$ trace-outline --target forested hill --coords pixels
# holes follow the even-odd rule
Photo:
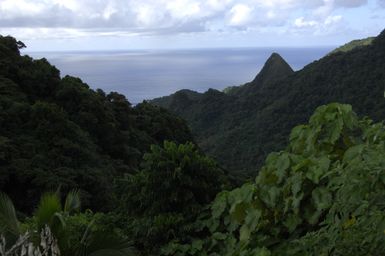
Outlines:
[[[385,74],[385,32],[382,32],[372,43],[365,46],[353,48],[346,52],[336,52],[310,64],[298,72],[292,73],[286,68],[283,74],[278,73],[268,76],[274,78],[259,84],[248,84],[235,88],[227,89],[227,93],[211,90],[201,94],[189,91],[180,91],[168,97],[152,100],[153,104],[163,106],[187,120],[200,145],[209,155],[213,156],[225,167],[235,171],[243,170],[256,171],[268,153],[282,149],[287,145],[289,132],[296,124],[304,123],[317,106],[333,102],[337,102],[353,104],[359,115],[368,115],[377,120],[383,120],[385,116],[385,101],[384,96]],[[270,70],[279,72],[283,69],[274,68]],[[282,61],[277,61],[282,66]]]
[[[332,51],[330,54],[333,54],[339,52],[347,52],[352,50],[358,47],[361,47],[366,46],[371,44],[375,38],[376,37],[368,37],[368,38],[356,40],[354,40]]]
[[[193,140],[189,130],[184,121],[170,114],[166,110],[144,103],[132,107],[123,95],[113,92],[107,94],[101,90],[92,90],[78,78],[67,76],[61,78],[58,70],[44,59],[35,60],[27,56],[21,56],[19,50],[26,46],[11,37],[0,37],[0,190],[8,194],[14,201],[18,209],[24,212],[32,210],[43,192],[60,187],[63,192],[73,188],[80,188],[84,207],[90,207],[94,210],[108,209],[114,201],[114,195],[111,191],[114,179],[125,174],[135,172],[138,168],[144,153],[150,150],[150,144],[163,144],[164,139],[181,143]]]
[[[368,114],[376,120],[385,120],[385,31],[369,45],[332,54],[295,73],[277,53],[272,55],[254,81],[226,93],[210,89],[204,94],[186,90],[156,101],[188,119],[201,145],[224,164],[237,170],[256,170],[269,150],[287,148],[269,154],[254,181],[231,190],[233,185],[222,169],[191,142],[193,138],[186,123],[163,109],[144,102],[133,108],[123,95],[92,90],[78,78],[67,76],[61,78],[59,71],[44,59],[36,60],[19,54],[25,45],[11,37],[0,37],[0,246],[3,255],[18,255],[26,249],[35,254],[42,251],[64,256],[83,255],[140,256],[265,255],[382,255],[385,250],[385,206],[383,202],[385,195],[385,127],[383,121],[376,123],[361,115]],[[316,107],[332,101],[351,102],[362,117],[357,116],[350,105],[335,103]],[[307,121],[315,108],[315,114]]]

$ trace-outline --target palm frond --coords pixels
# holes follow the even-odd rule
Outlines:
[[[130,241],[120,239],[115,236],[111,234],[107,234],[99,231],[100,232],[94,232],[90,234],[87,243],[87,255],[90,256],[128,256],[135,255],[135,251]]]
[[[79,190],[72,190],[67,194],[64,206],[64,212],[72,213],[72,212],[80,210],[81,205],[80,194]]]
[[[37,221],[39,231],[42,227],[43,229],[44,225],[49,225],[47,226],[51,227],[53,223],[52,222],[56,212],[57,213],[58,213],[62,211],[61,202],[60,204],[60,199],[57,194],[53,193],[47,193],[42,196],[38,207],[35,212],[35,216]]]
[[[66,225],[65,218],[61,212],[57,212],[52,216],[51,225],[52,225],[51,229],[55,230],[59,227],[61,227],[65,228]]]
[[[9,197],[6,194],[0,193],[0,233],[4,235],[9,234],[13,234],[11,235],[17,236],[21,233],[20,229],[19,222],[17,218],[15,209],[13,203]]]
[[[90,223],[88,224],[86,229],[84,233],[83,234],[82,238],[80,242],[83,244],[87,244],[88,239],[89,240],[92,233],[92,228],[95,222],[95,219],[92,219]]]

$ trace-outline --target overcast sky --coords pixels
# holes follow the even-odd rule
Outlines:
[[[338,45],[354,39],[375,35],[385,29],[385,0],[0,0],[0,34],[13,36],[26,43],[30,51],[53,50],[102,50],[150,48],[184,48],[229,47],[309,46]]]

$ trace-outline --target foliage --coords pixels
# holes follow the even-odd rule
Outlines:
[[[282,150],[287,144],[290,131],[295,125],[305,122],[318,106],[334,102],[353,104],[358,114],[371,116],[375,120],[383,120],[385,116],[384,86],[385,82],[385,30],[369,45],[355,48],[347,52],[339,52],[325,57],[308,65],[301,70],[291,74],[287,71],[281,71],[275,66],[284,67],[282,61],[269,62],[275,64],[270,67],[267,75],[259,74],[263,77],[278,77],[278,80],[265,80],[245,85],[226,93],[212,90],[202,94],[183,91],[178,92],[171,96],[152,101],[152,103],[166,108],[187,120],[200,146],[204,152],[218,161],[220,165],[229,170],[234,175],[239,176],[240,170],[248,171],[248,177],[254,177],[268,154],[273,151]],[[287,74],[286,78],[281,76]]]
[[[366,46],[372,44],[372,43],[375,38],[376,37],[369,37],[367,38],[358,40],[354,40],[348,43],[343,45],[344,46],[339,47],[331,52],[330,54],[332,54],[340,52],[347,52],[352,50],[358,47],[361,47]]]
[[[186,122],[163,109],[144,102],[135,106],[131,105],[124,96],[116,92],[106,93],[99,89],[93,90],[79,79],[71,76],[60,77],[60,72],[45,59],[34,60],[28,56],[21,56],[19,51],[24,45],[13,38],[0,36],[0,190],[11,197],[4,201],[0,223],[8,244],[14,243],[25,230],[34,230],[32,239],[39,240],[38,231],[47,225],[57,239],[63,255],[91,255],[92,250],[104,255],[110,254],[99,246],[108,243],[111,249],[125,250],[127,235],[147,251],[156,251],[158,247],[177,236],[187,234],[191,229],[190,225],[203,207],[211,201],[227,181],[222,170],[211,160],[205,157],[195,144]],[[54,193],[44,194],[39,202],[40,192],[59,188],[65,193],[76,187],[77,192],[70,192],[64,202]],[[84,207],[105,213],[80,212],[80,196]],[[19,210],[18,215],[24,217],[17,221],[15,208]],[[11,198],[16,205],[11,204]]]
[[[9,195],[16,204],[16,208],[25,213],[31,213],[39,199],[41,192],[54,189],[61,185],[62,191],[69,191],[73,188],[80,188],[84,206],[96,210],[106,211],[113,208],[116,197],[112,187],[114,179],[137,170],[144,153],[149,151],[152,144],[161,144],[165,139],[182,143],[193,140],[189,130],[184,121],[169,114],[166,110],[144,103],[132,107],[123,95],[113,92],[107,94],[100,90],[93,90],[78,78],[67,76],[60,78],[60,72],[45,59],[34,60],[28,56],[21,56],[19,50],[24,45],[11,37],[0,37],[0,190]]]
[[[5,239],[13,243],[17,240],[21,232],[20,225],[16,215],[16,211],[12,202],[10,198],[6,195],[1,193],[0,196],[0,233],[3,237]]]
[[[9,252],[9,255],[14,255],[10,252],[17,250],[24,250],[21,248],[35,248],[37,254],[41,248],[44,251],[44,246],[48,243],[53,245],[48,247],[48,251],[52,247],[52,255],[74,256],[119,255],[132,255],[133,251],[131,245],[125,240],[121,234],[112,229],[104,230],[103,225],[95,224],[100,218],[101,214],[93,215],[90,211],[83,214],[75,214],[80,208],[80,200],[78,191],[72,191],[66,196],[64,206],[62,206],[60,198],[57,193],[47,193],[42,196],[34,215],[21,226],[15,215],[14,207],[12,202],[5,194],[1,194],[0,203],[0,214],[1,218],[0,227],[0,233],[3,240],[1,250]],[[46,254],[42,255],[51,255],[50,253]]]
[[[107,94],[101,90],[92,90],[78,78],[67,76],[61,78],[58,70],[44,59],[34,60],[27,56],[20,56],[20,49],[25,46],[11,37],[0,37],[0,190],[10,195],[0,194],[0,232],[4,239],[0,243],[0,251],[24,238],[39,247],[40,235],[47,227],[57,241],[62,255],[132,255],[131,241],[145,255],[222,255],[226,256],[271,255],[381,255],[385,249],[385,207],[383,203],[385,183],[385,128],[383,124],[360,118],[352,110],[350,106],[335,103],[318,108],[307,125],[298,126],[288,135],[293,126],[306,120],[318,105],[335,101],[354,103],[359,114],[370,114],[376,120],[384,119],[383,85],[385,81],[385,35],[383,31],[370,45],[332,54],[295,73],[279,55],[274,54],[254,81],[224,93],[211,89],[203,94],[185,90],[155,102],[188,119],[203,149],[220,160],[227,167],[239,170],[229,175],[197,147],[185,122],[162,109],[146,102],[133,107],[123,95],[113,92]],[[244,170],[256,170],[271,150],[283,148],[288,143],[287,150],[268,155],[256,179],[230,191],[229,180],[236,178],[238,182],[247,179]],[[69,192],[64,200],[56,193],[46,193],[38,200],[40,193],[59,186],[60,191]],[[80,213],[80,196],[84,207],[93,209]]]
[[[122,214],[130,215],[131,219],[129,223],[131,231],[141,247],[155,250],[163,244],[177,237],[182,238],[189,232],[190,226],[198,214],[202,211],[203,207],[212,201],[217,193],[222,189],[222,185],[227,182],[223,172],[211,159],[205,156],[191,143],[181,144],[165,141],[162,147],[155,145],[151,146],[151,152],[145,154],[142,168],[139,172],[120,181],[120,191],[123,196],[120,205]]]
[[[381,123],[374,124],[370,119],[359,119],[349,105],[331,104],[318,108],[307,125],[301,125],[294,128],[290,136],[290,143],[287,150],[270,154],[255,181],[234,190],[221,192],[211,205],[209,217],[203,217],[196,223],[201,229],[208,230],[211,234],[205,239],[196,239],[187,244],[172,242],[164,251],[164,255],[332,255],[382,255],[385,250],[385,205],[383,201],[385,194],[385,126]]]

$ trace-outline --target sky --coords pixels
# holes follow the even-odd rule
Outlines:
[[[11,35],[24,42],[30,51],[103,50],[160,49],[231,47],[302,47],[335,46],[343,44],[351,40],[378,35],[385,27],[385,0],[185,0],[0,0],[0,35]]]

